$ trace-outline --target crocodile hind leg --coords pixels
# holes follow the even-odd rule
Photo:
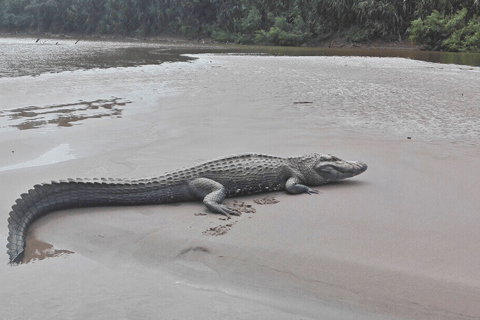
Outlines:
[[[221,203],[226,196],[227,192],[226,188],[221,184],[213,180],[206,178],[198,178],[187,182],[189,192],[196,197],[202,199],[204,204],[211,212],[216,213],[222,214],[230,218],[230,215],[240,215],[240,212],[237,210],[227,206]]]

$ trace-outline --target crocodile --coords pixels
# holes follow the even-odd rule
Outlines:
[[[312,154],[294,157],[280,157],[261,154],[250,153],[223,157],[186,168],[169,172],[157,177],[142,179],[108,179],[104,178],[70,179],[38,184],[18,198],[12,208],[8,222],[9,233],[7,251],[11,263],[21,263],[24,255],[26,233],[30,224],[39,217],[53,211],[77,207],[157,204],[201,200],[211,212],[226,215],[239,215],[238,211],[222,203],[225,197],[283,190],[291,194],[305,193],[310,194],[319,192],[309,187],[317,186],[355,176],[365,171],[368,167],[365,163],[358,161],[345,161],[329,154]]]

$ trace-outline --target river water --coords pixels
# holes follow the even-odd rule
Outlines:
[[[295,58],[285,56],[276,60],[258,56],[227,54],[223,59],[243,70],[234,77],[239,86],[274,81],[279,95],[289,95],[292,88],[298,97],[292,100],[290,105],[277,105],[278,111],[296,113],[299,125],[332,127],[339,126],[382,135],[386,137],[419,139],[431,141],[446,140],[456,144],[478,146],[480,134],[480,72],[478,67],[450,64],[428,63],[408,59],[371,57],[343,58],[335,55],[373,55],[371,50],[349,50],[326,49],[322,51],[306,49],[293,50],[266,47],[268,54],[297,54],[303,56]],[[47,73],[108,68],[120,68],[160,64],[164,62],[191,61],[192,57],[179,55],[179,53],[240,51],[238,48],[213,47],[137,42],[88,41],[68,39],[0,38],[0,78],[3,88],[8,90],[8,78],[34,76]],[[38,128],[46,125],[67,127],[92,118],[116,117],[121,118],[123,110],[129,108],[130,101],[121,97],[109,97],[90,101],[64,102],[46,105],[20,105],[14,108],[5,103],[0,106],[0,130],[27,129]],[[402,56],[437,61],[461,61],[465,55],[452,56],[452,54],[403,51],[374,51],[378,54]],[[221,83],[217,83],[218,90],[229,90]],[[479,55],[470,55],[469,61],[476,61]],[[309,54],[318,55],[320,51],[323,57],[304,57]],[[343,76],[351,70],[351,77]],[[259,52],[256,47],[247,50]],[[208,81],[208,79],[195,79],[199,81]]]
[[[171,46],[136,42],[121,42],[87,41],[75,39],[45,39],[23,38],[0,38],[0,77],[35,76],[43,73],[93,69],[98,68],[128,67],[149,64],[157,64],[167,61],[184,61],[189,59],[179,56],[162,52]]]

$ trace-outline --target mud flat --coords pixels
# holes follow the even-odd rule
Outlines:
[[[7,254],[0,255],[0,305],[5,319],[46,319],[58,315],[73,319],[139,318],[226,319],[470,319],[480,318],[480,234],[480,207],[478,169],[480,165],[480,94],[480,68],[436,64],[396,58],[338,57],[275,57],[240,55],[196,55],[197,60],[124,68],[96,69],[0,79],[1,112],[0,117],[0,246],[6,245],[8,211],[17,197],[37,183],[71,177],[149,177],[224,155],[243,152],[257,152],[285,156],[315,152],[328,153],[350,160],[362,160],[369,165],[368,171],[354,179],[318,188],[321,194],[290,196],[280,193],[227,199],[246,212],[228,221],[208,213],[201,203],[136,207],[86,208],[51,213],[32,224],[28,242],[30,262],[16,267],[7,266]],[[54,119],[76,116],[66,127]]]

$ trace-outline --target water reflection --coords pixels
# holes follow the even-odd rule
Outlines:
[[[149,64],[159,64],[166,61],[183,61],[190,60],[190,58],[163,52],[161,44],[148,43],[93,41],[80,41],[72,39],[46,39],[24,38],[0,38],[0,77],[35,76],[43,73],[82,70],[97,68],[104,68],[127,67]]]
[[[400,57],[433,62],[446,63],[451,63],[474,66],[480,66],[480,53],[466,53],[434,52],[414,50],[347,48],[292,47],[231,45],[205,45],[193,42],[175,43],[164,42],[91,41],[61,38],[47,39],[25,38],[0,38],[0,77],[35,76],[43,73],[93,69],[94,68],[109,68],[139,66],[149,64],[158,64],[169,61],[187,61],[192,59],[183,54],[212,53],[254,53],[276,55],[301,56],[361,56],[384,57]]]
[[[71,127],[74,123],[88,119],[108,117],[121,117],[122,111],[122,107],[131,102],[117,97],[113,97],[110,99],[100,99],[93,101],[80,101],[76,103],[65,104],[44,106],[29,106],[22,108],[0,111],[0,130],[5,131],[11,128],[16,128],[20,130],[32,129],[46,127],[52,125],[63,127]]]
[[[399,49],[386,49],[374,48],[370,49],[356,48],[325,48],[293,47],[261,46],[262,47],[252,46],[246,46],[244,47],[238,47],[236,52],[265,53],[271,55],[300,56],[354,56],[377,57],[393,57],[406,58],[430,62],[450,64],[454,64],[474,66],[480,66],[480,53],[443,52],[423,51],[419,50]]]
[[[423,51],[419,51],[411,54],[411,58],[419,60],[434,62],[449,64],[454,64],[474,66],[480,66],[480,53],[472,53],[450,52],[441,52]]]

